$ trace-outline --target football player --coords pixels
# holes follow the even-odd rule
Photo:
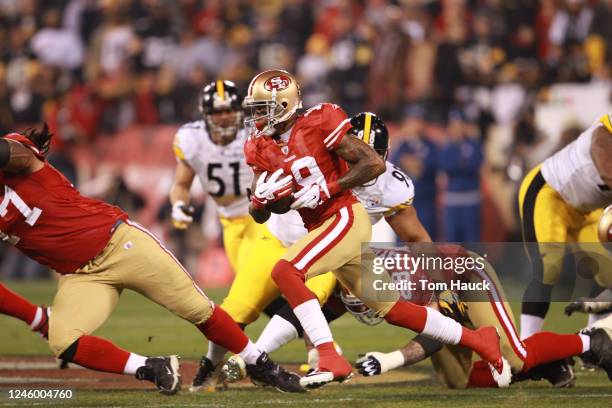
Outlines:
[[[48,323],[50,311],[49,307],[34,305],[26,299],[11,290],[4,285],[0,283],[0,313],[13,317],[22,321],[28,325],[33,331],[39,333],[43,338],[48,339]]]
[[[574,141],[530,171],[522,182],[519,193],[519,205],[524,243],[538,243],[529,247],[528,254],[532,263],[534,276],[524,293],[521,318],[521,338],[526,338],[541,330],[549,305],[553,286],[558,280],[561,272],[565,250],[564,246],[558,244],[567,242],[590,243],[598,243],[597,224],[603,208],[612,203],[612,152],[612,129],[611,114],[606,114],[586,130]],[[598,284],[604,288],[612,285],[612,268],[600,266],[595,278]],[[592,252],[598,252],[601,246],[592,244],[587,248]],[[609,254],[604,253],[602,259],[608,258]]]
[[[305,332],[319,352],[318,367],[299,381],[305,387],[316,387],[332,381],[342,381],[351,375],[352,367],[334,348],[331,332],[315,296],[305,285],[305,280],[331,270],[341,283],[359,297],[361,293],[361,244],[371,239],[371,225],[367,212],[352,194],[351,189],[363,185],[384,173],[386,169],[385,161],[361,139],[346,136],[351,128],[350,120],[339,106],[326,103],[318,105],[301,114],[296,111],[302,106],[300,88],[294,76],[283,70],[268,70],[256,75],[250,83],[245,101],[248,116],[245,122],[253,127],[245,146],[247,162],[255,172],[250,212],[257,223],[265,223],[271,215],[270,205],[288,195],[286,182],[278,183],[278,179],[267,180],[268,175],[281,170],[290,177],[291,189],[295,191],[291,208],[298,210],[309,233],[290,247],[273,269],[272,277],[287,299]],[[501,373],[503,366],[498,337],[494,327],[474,331],[467,329],[436,311],[395,299],[384,302],[369,301],[369,306],[390,323],[428,334],[446,343],[461,344],[475,350]]]
[[[383,218],[387,221],[399,238],[405,242],[417,242],[426,243],[432,241],[428,233],[420,222],[416,210],[412,205],[414,198],[414,185],[409,177],[391,163],[386,161],[386,171],[374,180],[362,186],[353,188],[353,193],[365,208],[373,226]],[[286,302],[275,314],[264,329],[256,343],[258,347],[270,353],[292,340],[303,334],[303,327]],[[372,113],[366,112],[352,117],[350,133],[372,147],[383,159],[387,158],[389,147],[389,135],[387,127],[381,119]],[[267,223],[270,232],[288,247],[307,234],[300,217],[296,211],[291,211],[285,214],[272,214]],[[328,322],[339,317],[332,308],[325,305],[322,310]],[[309,365],[314,366],[318,360],[317,348],[313,348],[309,353]]]
[[[148,358],[122,349],[107,340],[91,335],[111,314],[123,289],[134,290],[195,325],[210,340],[238,353],[248,360],[247,370],[259,381],[278,387],[291,383],[299,387],[298,377],[285,371],[254,345],[225,311],[211,302],[192,280],[189,274],[160,241],[143,227],[129,220],[128,215],[119,208],[81,195],[63,175],[47,162],[45,155],[49,148],[51,136],[46,125],[40,130],[33,129],[25,134],[12,133],[0,138],[0,183],[4,186],[0,203],[0,229],[3,239],[33,259],[61,274],[49,321],[48,344],[56,357],[94,370],[135,375],[138,379],[152,381],[163,394],[175,394],[181,387],[178,356]]]
[[[265,225],[256,223],[249,214],[247,192],[253,177],[250,167],[246,164],[244,156],[244,144],[247,136],[243,124],[242,97],[233,83],[226,80],[218,80],[204,86],[200,102],[203,119],[182,126],[176,134],[173,147],[177,161],[174,184],[170,192],[173,223],[176,228],[186,228],[193,220],[189,204],[190,190],[195,177],[199,178],[207,194],[215,200],[223,230],[224,247],[236,275],[228,294],[221,306],[243,328],[257,319],[261,313],[280,293],[270,274],[274,265],[286,249],[268,230]],[[214,391],[219,379],[219,371],[227,349],[210,341],[207,355],[201,359],[198,371],[190,388],[192,392],[200,390]],[[314,279],[308,284],[323,304],[335,286],[335,277],[328,275]]]

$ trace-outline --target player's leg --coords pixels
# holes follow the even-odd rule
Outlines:
[[[237,264],[237,272],[228,294],[220,307],[229,314],[235,322],[244,327],[257,319],[262,310],[281,293],[271,277],[271,271],[277,261],[284,254],[285,249],[279,241],[270,233],[265,225],[255,223],[252,219],[244,230],[238,253]],[[209,341],[207,354],[201,359],[199,369],[190,390],[197,391],[203,389],[211,392],[216,388],[219,376],[215,375],[215,371],[219,371],[228,349],[213,342]]]
[[[472,351],[464,347],[454,345],[445,345],[437,352],[431,356],[431,361],[435,372],[438,379],[445,384],[448,388],[455,389],[461,389],[466,387],[468,383],[472,357]],[[490,370],[487,370],[490,377]]]
[[[23,321],[34,331],[40,333],[44,338],[48,338],[48,324],[49,308],[35,305],[11,290],[4,285],[0,284],[0,313],[8,315]]]
[[[336,214],[289,248],[283,258],[275,266],[272,272],[272,277],[288,301],[305,332],[319,352],[320,360],[315,375],[320,373],[323,381],[316,383],[320,385],[333,380],[343,380],[353,371],[351,365],[335,351],[333,338],[316,296],[305,286],[305,279],[337,269],[361,253],[361,243],[369,241],[371,234],[371,225],[365,209],[359,204],[343,208]]]
[[[563,244],[567,241],[569,228],[575,214],[556,192],[546,184],[540,172],[540,165],[529,173],[522,182],[519,193],[519,207],[522,225],[523,240],[526,244],[527,253],[531,261],[533,278],[527,287],[523,296],[521,319],[521,338],[525,338],[541,330],[546,315],[548,310],[553,286],[560,276],[565,249]]]
[[[297,381],[299,377],[285,371],[254,345],[241,329],[223,309],[213,304],[191,278],[189,274],[170,252],[147,229],[129,221],[127,225],[120,227],[124,234],[119,246],[122,250],[116,252],[114,262],[120,272],[124,286],[140,293],[169,310],[178,316],[192,323],[211,341],[239,355],[246,362],[246,369],[252,379],[278,388],[288,392],[302,391]]]
[[[223,229],[223,236],[222,234],[224,248],[230,264],[234,273],[237,274],[239,269],[238,266],[238,256],[242,240],[246,229],[253,221],[251,217],[247,216],[233,219],[219,218]]]
[[[287,301],[283,299],[283,304],[271,318],[257,340],[256,345],[263,350],[269,353],[279,348],[303,335],[303,329],[298,318]],[[317,299],[322,306],[323,313],[327,322],[333,321],[337,315],[326,309],[326,303],[332,294],[336,285],[336,277],[331,273],[324,273],[324,274],[316,276],[306,282],[306,286],[314,293]]]

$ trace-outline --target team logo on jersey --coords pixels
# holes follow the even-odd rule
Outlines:
[[[382,201],[380,197],[374,196],[376,197],[371,197],[366,200],[366,206],[369,208],[374,208],[380,206]]]
[[[264,83],[264,87],[267,91],[271,91],[274,89],[278,91],[284,90],[284,89],[288,88],[291,83],[291,79],[285,75],[279,75],[270,78]]]
[[[289,151],[289,147],[287,146],[282,146],[281,148],[281,152],[285,155],[287,155]]]

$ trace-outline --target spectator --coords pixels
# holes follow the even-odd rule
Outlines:
[[[415,189],[415,197],[414,204],[421,222],[434,241],[438,235],[437,211],[436,207],[437,197],[436,177],[438,169],[436,144],[431,141],[425,136],[423,120],[424,116],[424,109],[418,105],[406,109],[401,127],[397,133],[397,138],[402,141],[394,149],[391,161],[400,167],[413,181]]]
[[[445,239],[450,242],[480,242],[480,206],[481,202],[480,189],[480,169],[483,159],[480,141],[477,139],[478,135],[468,133],[474,127],[469,127],[464,120],[463,113],[456,109],[450,112],[447,130],[447,138],[439,153],[439,167],[446,174],[447,182],[444,200],[444,223]]]

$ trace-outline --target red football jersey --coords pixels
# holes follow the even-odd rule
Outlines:
[[[0,237],[13,245],[33,259],[63,274],[71,273],[83,266],[101,252],[110,239],[112,226],[119,220],[127,220],[128,215],[119,208],[95,199],[83,197],[61,173],[45,161],[43,168],[31,174],[15,175],[0,171],[0,183],[4,186],[0,206]],[[12,134],[5,137],[18,141],[32,149],[38,158],[45,160],[29,140],[19,134]]]
[[[349,118],[339,106],[327,103],[323,103],[312,108],[299,116],[291,131],[287,144],[280,144],[271,138],[263,136],[249,138],[245,144],[245,154],[247,163],[257,172],[267,171],[271,174],[278,169],[282,168],[286,174],[292,174],[294,179],[293,186],[296,192],[315,183],[321,184],[324,189],[331,183],[336,181],[348,171],[348,164],[334,152],[336,148],[346,133],[351,127]],[[343,190],[314,209],[304,208],[298,210],[307,229],[311,230],[317,227],[343,207],[351,205],[357,201],[350,190]]]

